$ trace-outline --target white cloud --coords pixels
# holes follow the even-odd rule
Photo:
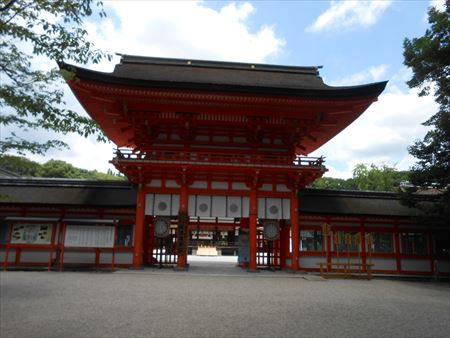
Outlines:
[[[129,54],[164,57],[195,58],[213,60],[252,62],[267,62],[269,58],[273,58],[283,51],[284,40],[278,37],[273,26],[263,25],[251,30],[249,20],[256,10],[250,3],[228,4],[218,10],[207,8],[199,1],[112,1],[104,4],[109,17],[99,22],[88,22],[84,25],[89,34],[89,40],[93,42],[97,48],[113,53],[117,52]],[[97,143],[94,138],[86,138],[76,135],[53,135],[43,131],[29,133],[26,137],[41,140],[56,137],[69,144],[71,148],[69,151],[51,151],[44,157],[30,154],[29,158],[42,163],[51,158],[63,160],[85,169],[96,169],[104,172],[109,168],[113,168],[108,162],[113,156],[113,144],[105,144]],[[83,114],[84,110],[66,85],[67,107]],[[119,58],[115,57],[112,63],[106,61],[92,67],[96,70],[110,71]],[[51,68],[52,66],[47,59],[35,58],[36,68]],[[9,130],[2,129],[0,137],[5,137]]]
[[[89,35],[97,47],[114,52],[130,54],[166,57],[194,58],[230,61],[264,62],[269,57],[273,57],[280,53],[285,42],[277,36],[273,26],[263,25],[252,31],[249,25],[249,17],[256,11],[250,3],[244,3],[237,5],[233,3],[227,5],[218,10],[205,7],[199,1],[113,1],[107,3],[108,8],[115,15],[99,24],[90,23],[86,25]]]
[[[429,5],[430,7],[434,7],[438,10],[442,12],[445,12],[446,8],[445,5],[446,1],[444,0],[431,0]]]
[[[329,81],[329,84],[333,86],[346,86],[362,84],[367,82],[374,81],[379,81],[383,80],[386,75],[389,65],[383,64],[376,66],[372,66],[369,68],[344,78],[335,80]]]
[[[379,101],[375,103],[352,124],[328,143],[309,155],[316,156],[324,155],[331,170],[327,174],[327,176],[343,178],[351,178],[351,171],[357,163],[374,164],[378,165],[385,164],[393,166],[400,170],[407,170],[415,163],[415,159],[407,153],[407,147],[425,135],[427,128],[420,125],[437,111],[437,106],[432,97],[417,97],[417,90],[410,90],[406,93],[398,92],[388,92],[380,95]]]
[[[307,33],[308,32],[335,31],[341,29],[348,29],[360,27],[366,28],[375,24],[386,9],[391,5],[391,1],[387,0],[383,1],[340,1],[338,2],[332,1],[329,8],[317,18],[315,22],[306,28]]]

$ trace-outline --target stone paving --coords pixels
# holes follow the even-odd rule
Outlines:
[[[376,279],[370,281],[362,280],[325,280],[313,275],[266,271],[252,274],[235,267],[235,261],[220,261],[210,258],[200,258],[192,261],[188,272],[177,272],[170,269],[146,269],[141,271],[121,270],[117,272],[32,272],[16,271],[0,272],[0,337],[362,337],[450,337],[450,284],[441,282]]]

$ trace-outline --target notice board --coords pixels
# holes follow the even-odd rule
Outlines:
[[[95,226],[73,225],[68,225],[66,229],[65,238],[65,247],[84,247],[107,248],[112,248],[114,245],[114,226]]]

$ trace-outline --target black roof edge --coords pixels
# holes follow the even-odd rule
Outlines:
[[[178,58],[169,58],[155,57],[132,55],[116,53],[117,55],[121,56],[120,64],[135,63],[162,65],[171,65],[195,67],[230,69],[236,69],[258,71],[270,71],[295,73],[314,75],[319,75],[319,70],[320,66],[300,66],[282,65],[241,62],[220,61]]]
[[[66,187],[85,187],[108,188],[116,188],[129,189],[133,188],[133,184],[128,181],[102,180],[91,180],[77,179],[55,178],[27,177],[19,177],[1,178],[0,176],[0,186],[39,186]]]
[[[377,198],[394,199],[399,199],[400,194],[396,192],[388,191],[382,191],[360,190],[355,190],[343,189],[339,190],[335,189],[328,189],[307,187],[300,190],[299,193],[301,194],[334,196],[338,195],[342,197],[368,198],[379,197]]]
[[[319,98],[337,98],[360,97],[378,97],[383,91],[389,81],[384,81],[361,85],[336,87],[325,85],[323,89],[315,89],[289,88],[253,86],[217,84],[167,81],[153,81],[137,79],[124,78],[115,76],[111,73],[95,71],[62,62],[58,62],[59,68],[75,73],[76,77],[83,79],[101,82],[106,84],[127,85],[139,87],[154,88],[186,89],[203,90],[222,92],[236,92],[254,94],[267,94],[283,96],[297,96]]]

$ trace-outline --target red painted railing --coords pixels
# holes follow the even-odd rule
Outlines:
[[[259,154],[255,155],[251,154],[217,153],[195,152],[156,151],[148,152],[134,152],[128,149],[116,149],[116,160],[127,160],[149,162],[191,162],[214,163],[237,164],[245,164],[250,165],[254,164],[269,165],[274,165],[308,167],[314,167],[318,168],[323,166],[324,161],[324,157],[295,157],[283,155]]]

